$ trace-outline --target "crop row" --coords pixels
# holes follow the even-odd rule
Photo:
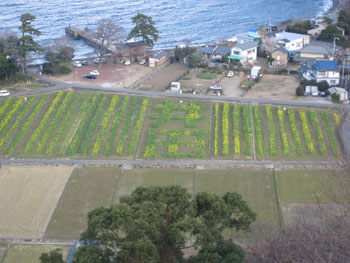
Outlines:
[[[226,102],[223,106],[222,121],[222,125],[223,143],[222,154],[223,156],[227,156],[229,153],[229,104],[227,103]]]
[[[65,112],[68,105],[73,95],[73,92],[71,91],[69,92],[68,92],[62,103],[58,109],[56,115],[51,122],[49,127],[44,134],[41,140],[38,144],[36,151],[37,154],[40,154],[43,150],[44,147],[49,139],[49,137],[50,139],[57,128],[56,127],[58,122],[61,118]]]
[[[19,141],[20,141],[23,136],[27,131],[30,125],[33,121],[45,103],[48,97],[48,95],[44,95],[39,101],[29,116],[19,130],[19,131],[16,132],[15,136],[12,140],[10,144],[5,151],[5,154],[12,154]]]
[[[299,111],[299,115],[301,120],[302,126],[303,131],[304,135],[307,145],[309,151],[312,155],[315,151],[314,146],[312,141],[310,132],[309,130],[307,121],[305,112],[303,111]]]
[[[25,105],[21,110],[17,116],[15,121],[10,128],[2,138],[1,137],[0,144],[0,150],[6,144],[9,137],[13,134],[14,134],[15,129],[16,129],[22,120],[22,119],[28,111],[28,110],[32,105],[35,100],[33,97],[32,98],[28,98],[30,99],[25,103]]]
[[[268,122],[269,129],[270,135],[270,140],[269,138],[270,144],[270,152],[272,156],[277,154],[276,137],[274,123],[274,119],[272,113],[271,107],[266,107],[266,111]]]
[[[320,151],[322,155],[326,155],[326,147],[324,143],[324,140],[322,132],[320,127],[319,120],[318,120],[316,111],[312,110],[310,112],[310,118],[315,131],[316,131],[316,134],[320,149]]]
[[[99,154],[102,142],[109,123],[114,111],[119,98],[118,96],[113,96],[107,111],[102,121],[101,127],[97,136],[93,149],[92,154],[95,155]]]
[[[64,94],[61,90],[60,92],[58,92],[56,96],[53,100],[44,116],[36,130],[34,132],[29,140],[25,149],[25,153],[29,153],[31,152],[36,141],[38,140],[42,133],[47,123],[50,119],[50,117],[54,111],[59,102]]]
[[[7,100],[6,101],[1,107],[0,110],[0,119],[2,119],[4,114],[5,114],[10,106],[11,106],[14,99],[12,97]]]
[[[284,119],[284,110],[280,107],[278,107],[277,114],[278,114],[279,124],[281,135],[283,146],[284,154],[289,154],[289,146],[286,132],[285,128]]]
[[[263,156],[263,137],[261,125],[261,120],[259,108],[256,106],[253,107],[254,121],[255,133],[257,149],[258,156]]]
[[[233,126],[234,144],[234,153],[238,155],[240,154],[240,138],[239,123],[240,111],[240,107],[238,104],[234,104],[233,115]]]
[[[136,110],[139,99],[139,97],[133,97],[131,104],[124,123],[122,131],[119,137],[118,143],[116,149],[116,154],[120,156],[121,154],[122,156],[123,151],[126,141],[127,136],[130,129],[131,128],[132,118]]]
[[[4,117],[0,123],[0,135],[8,123],[9,121],[13,119],[13,115],[15,115],[17,111],[18,111],[21,106],[23,106],[24,99],[23,98],[16,100],[16,101],[14,105],[11,110],[10,110],[8,114],[6,114],[5,119]]]
[[[334,153],[337,154],[338,152],[337,144],[334,137],[332,127],[328,117],[328,113],[327,112],[323,112],[322,111],[321,116],[324,122],[326,129],[329,141]]]
[[[298,155],[300,155],[302,154],[302,150],[300,138],[299,133],[297,129],[295,121],[295,117],[293,109],[288,109],[289,124],[290,124],[291,129],[295,145],[296,145],[296,151]]]
[[[252,138],[251,121],[251,117],[250,110],[248,106],[244,106],[243,109],[243,126],[244,136],[246,147],[246,152],[245,150],[246,155],[251,155],[252,149]]]
[[[339,117],[337,113],[334,113],[334,117],[337,128],[340,124],[340,120]]]
[[[67,113],[66,113],[64,118],[54,138],[51,142],[46,152],[47,155],[52,155],[54,149],[57,144],[61,139],[63,135],[64,130],[65,131],[73,113],[77,107],[82,97],[82,95],[81,93],[76,96],[71,104]]]
[[[136,146],[137,140],[141,131],[142,125],[146,112],[149,100],[150,99],[144,99],[142,102],[139,113],[138,119],[137,119],[134,127],[133,130],[132,136],[130,141],[129,146],[128,154],[131,155],[136,150]]]
[[[215,106],[215,120],[214,137],[214,156],[217,156],[218,154],[218,138],[219,122],[219,103],[216,103]]]
[[[109,156],[111,154],[113,147],[115,138],[118,131],[119,126],[120,122],[123,117],[130,98],[131,97],[127,96],[122,99],[121,104],[115,117],[113,121],[112,126],[111,132],[107,142],[105,153],[106,156]]]

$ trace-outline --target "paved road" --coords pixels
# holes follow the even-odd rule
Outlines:
[[[43,165],[131,165],[179,165],[208,166],[212,166],[223,167],[233,165],[262,166],[329,166],[338,165],[338,162],[330,162],[308,161],[255,161],[233,160],[198,160],[176,159],[138,159],[134,160],[116,159],[47,159],[27,159],[12,158],[8,159],[0,159],[1,165],[18,164],[32,165],[36,164]]]
[[[149,97],[165,97],[181,99],[202,100],[218,101],[227,102],[236,102],[258,104],[270,104],[288,106],[319,107],[326,108],[336,108],[341,109],[344,107],[348,107],[350,106],[339,104],[328,104],[316,102],[297,101],[277,100],[261,99],[249,98],[216,96],[200,95],[187,94],[183,94],[168,92],[158,92],[141,90],[116,88],[106,88],[99,86],[91,86],[74,83],[65,82],[47,78],[43,76],[35,73],[37,69],[33,68],[28,72],[38,79],[50,85],[50,88],[45,88],[15,93],[10,96],[22,96],[38,94],[61,90],[73,89],[76,90],[82,90],[106,92],[110,92],[134,95],[144,96]]]

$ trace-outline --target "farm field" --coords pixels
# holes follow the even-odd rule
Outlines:
[[[65,245],[13,245],[9,250],[4,260],[4,263],[17,263],[21,262],[30,263],[38,263],[40,257],[42,253],[48,253],[53,250],[57,252],[62,253],[63,257],[64,260],[67,261],[71,250],[73,246]]]
[[[71,91],[31,97],[26,100],[22,98],[1,100],[0,109],[0,157],[18,157],[55,158],[59,157],[82,158],[182,158],[215,159],[278,160],[337,160],[341,154],[341,145],[336,131],[342,117],[339,111],[313,108],[285,108],[273,106],[220,103],[214,103],[203,101],[176,100],[113,95],[105,93],[84,93]]]
[[[54,211],[65,186],[72,171],[72,167],[54,166],[3,166],[0,170],[0,209],[1,213],[0,222],[0,236],[4,238],[42,238],[45,230]]]
[[[79,238],[82,231],[84,231],[87,225],[87,218],[88,212],[98,207],[111,205],[116,185],[120,172],[119,168],[98,168],[90,167],[88,168],[75,168],[52,218],[48,227],[45,238]]]

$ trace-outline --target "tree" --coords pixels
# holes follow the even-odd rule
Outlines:
[[[19,29],[21,32],[21,37],[19,40],[19,48],[20,54],[23,60],[22,63],[23,68],[25,75],[27,72],[27,66],[28,54],[32,52],[38,52],[43,51],[43,50],[39,44],[33,40],[33,36],[37,36],[42,35],[40,31],[34,28],[33,28],[31,24],[35,21],[35,16],[32,15],[28,13],[26,13],[21,15],[21,27],[20,25]]]
[[[204,60],[202,55],[194,53],[192,53],[192,54],[188,56],[188,66],[191,68],[199,68],[204,66],[205,64]]]
[[[238,231],[248,231],[251,223],[256,219],[256,215],[238,193],[228,193],[221,197],[213,194],[199,193],[193,198],[180,186],[137,188],[130,196],[122,197],[119,204],[106,208],[99,208],[90,212],[88,216],[88,226],[86,230],[81,236],[82,240],[91,244],[91,249],[79,248],[74,256],[74,263],[82,263],[88,253],[91,257],[97,257],[101,263],[116,262],[127,263],[155,262],[165,263],[184,262],[184,257],[181,250],[190,236],[195,240],[193,246],[200,248],[199,258],[207,255],[216,254],[224,258],[222,251],[228,250],[230,257],[242,258],[242,252],[235,246],[230,245],[224,241],[222,234],[225,229],[234,229]],[[199,259],[194,256],[191,260],[197,263]]]
[[[40,263],[65,263],[65,262],[61,253],[54,251],[50,251],[50,253],[42,253],[39,259],[40,261]]]
[[[98,23],[96,32],[95,33],[95,37],[97,40],[99,45],[95,47],[95,51],[99,57],[100,65],[101,67],[102,65],[103,57],[107,54],[108,48],[109,48],[113,45],[112,44],[121,42],[125,37],[125,32],[123,28],[115,23],[113,20],[109,19],[101,19]]]
[[[134,37],[138,38],[142,38],[143,41],[149,46],[153,46],[155,42],[159,39],[159,31],[155,28],[155,24],[153,21],[151,16],[143,15],[145,14],[138,13],[136,16],[132,17],[132,23],[136,25],[134,27],[132,30],[129,34],[128,39],[134,38]]]
[[[333,25],[329,25],[326,29],[322,31],[318,38],[318,40],[330,42],[333,42],[334,38],[335,37],[339,38],[340,41],[343,40],[342,33],[337,27],[336,25],[332,24]]]
[[[1,34],[0,41],[0,79],[5,80],[9,80],[16,75],[19,71],[19,67],[17,63],[18,51],[19,42],[17,37],[14,32],[10,31],[6,31]]]
[[[309,19],[305,21],[298,23],[293,24],[295,25],[288,25],[286,29],[287,32],[290,32],[302,34],[307,34],[308,30],[312,29],[312,25]]]

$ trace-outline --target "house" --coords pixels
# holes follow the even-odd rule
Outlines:
[[[288,61],[288,52],[284,47],[280,47],[276,49],[271,53],[271,58],[272,56],[273,60],[269,65],[270,67],[275,69],[279,69],[287,67]]]
[[[148,59],[149,61],[149,67],[159,67],[169,61],[169,54],[167,52],[163,51],[157,51],[150,54]]]
[[[311,36],[312,38],[316,39],[321,33],[324,30],[328,27],[328,25],[323,18],[318,18],[313,21],[314,27],[311,29],[307,31],[307,34]]]
[[[325,44],[321,43],[311,43],[305,46],[304,48],[300,49],[298,54],[294,57],[294,61],[297,62],[304,62],[309,60],[320,59],[333,60],[333,49],[330,45],[326,44]]]
[[[303,76],[308,80],[312,80],[313,79],[317,81],[318,82],[326,81],[330,86],[335,86],[339,85],[339,79],[340,75],[338,66],[334,60],[325,60],[317,59],[315,60],[306,62],[302,67]]]
[[[131,62],[138,61],[141,59],[146,58],[147,54],[147,47],[144,41],[139,41],[137,42],[129,42],[125,43],[115,44],[113,49],[111,49],[112,53],[112,59],[117,63],[121,63],[126,60],[130,60]]]
[[[226,40],[229,42],[234,42],[238,44],[242,44],[248,42],[253,42],[260,38],[259,34],[257,29],[251,29],[247,32],[239,33],[232,37]]]
[[[231,53],[231,54],[228,58],[231,60],[237,60],[242,64],[252,64],[256,61],[257,57],[257,46],[258,46],[256,42],[248,42],[241,44],[237,44],[236,46],[232,48]]]
[[[207,47],[203,47],[201,50],[202,55],[204,56],[206,60],[211,61],[220,61],[222,60],[224,56],[229,56],[231,53],[231,47],[224,45],[217,45],[215,46]]]

